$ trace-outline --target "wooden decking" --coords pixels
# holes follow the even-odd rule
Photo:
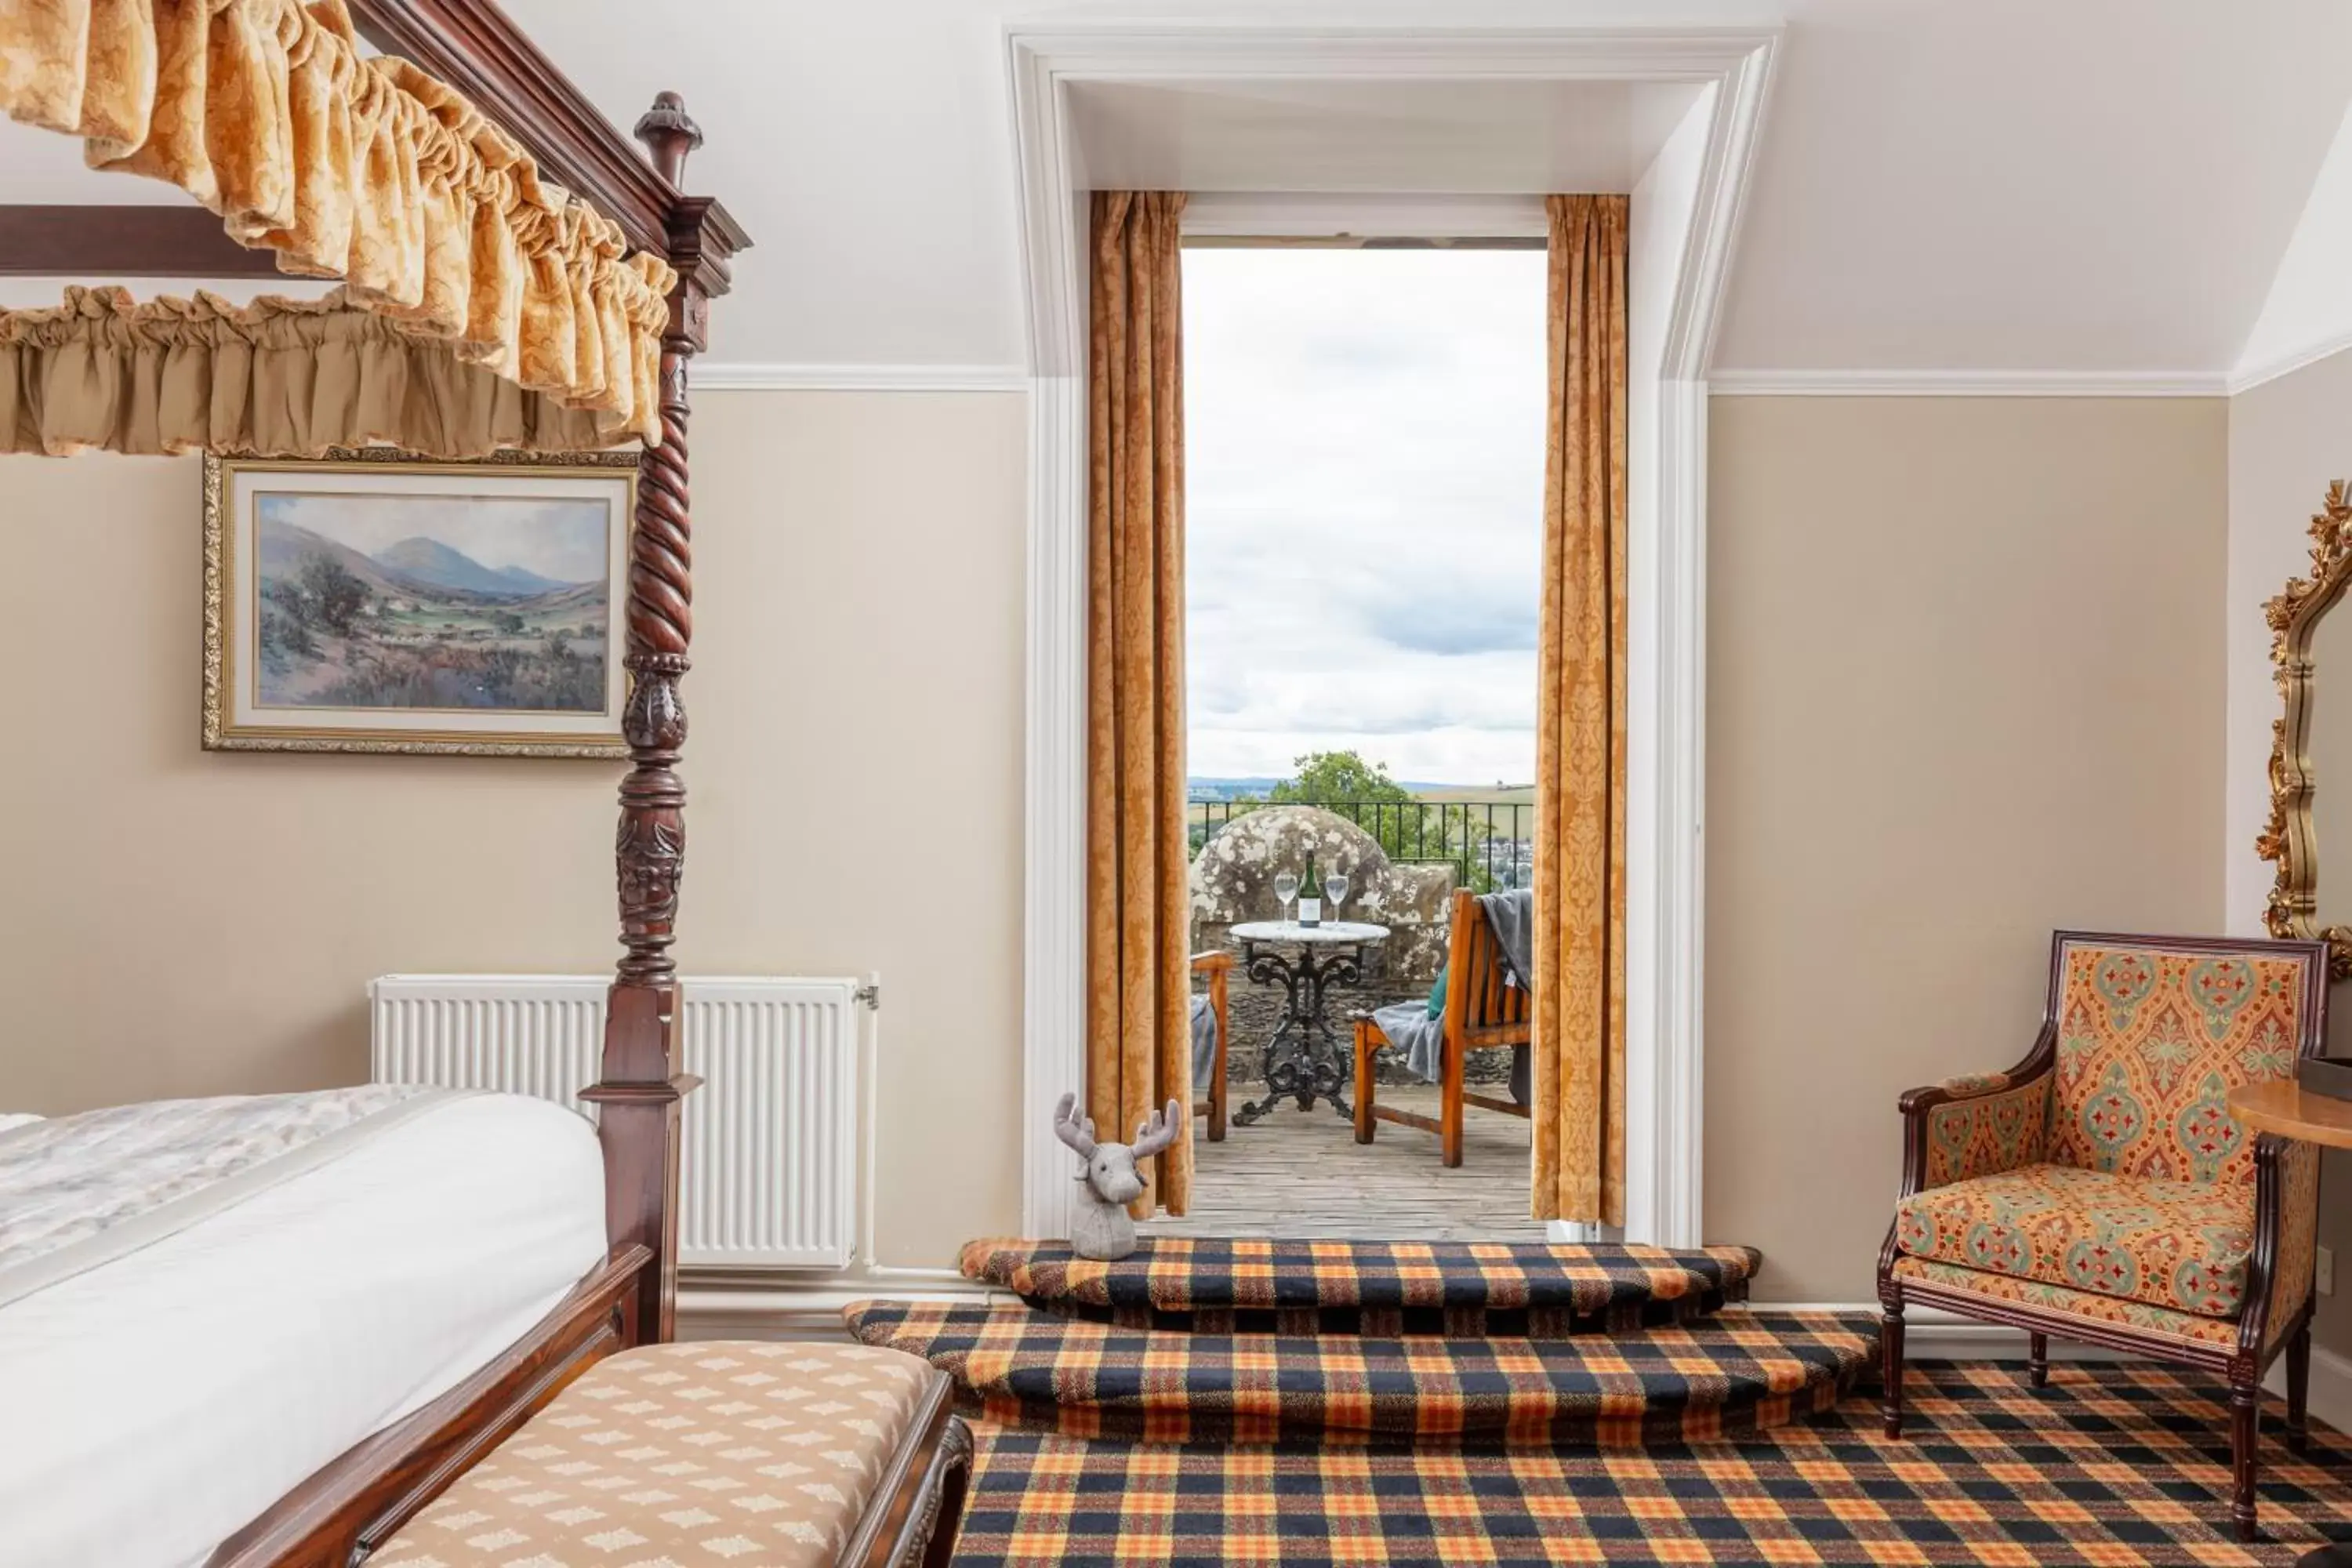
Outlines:
[[[1383,1122],[1370,1147],[1353,1142],[1352,1124],[1322,1102],[1305,1113],[1286,1102],[1252,1127],[1232,1126],[1222,1142],[1208,1142],[1196,1120],[1194,1193],[1187,1217],[1150,1221],[1146,1234],[1212,1236],[1351,1237],[1402,1239],[1543,1240],[1544,1224],[1528,1217],[1529,1121],[1473,1108],[1465,1112],[1464,1165],[1450,1171],[1441,1164],[1435,1136]],[[1379,1102],[1434,1116],[1439,1094],[1435,1087],[1381,1088]]]

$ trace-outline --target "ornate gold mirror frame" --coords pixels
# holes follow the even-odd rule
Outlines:
[[[2330,975],[2339,981],[2352,976],[2352,926],[2319,926],[2316,908],[2317,846],[2310,811],[2315,782],[2308,744],[2314,680],[2309,640],[2319,621],[2352,584],[2352,500],[2342,479],[2330,483],[2322,510],[2310,521],[2312,577],[2292,577],[2281,593],[2264,605],[2265,618],[2273,635],[2272,659],[2284,714],[2273,722],[2273,744],[2269,763],[2271,803],[2267,824],[2255,843],[2259,856],[2276,864],[2276,879],[2265,908],[2265,924],[2275,938],[2325,939],[2330,949]],[[2347,708],[2352,710],[2352,680],[2346,680]],[[2336,723],[2352,723],[2352,710],[2336,716]],[[2331,787],[2352,788],[2352,779],[2339,779]]]

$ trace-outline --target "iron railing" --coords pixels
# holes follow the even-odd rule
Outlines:
[[[1187,808],[1191,846],[1194,854],[1235,817],[1276,805],[1311,806],[1344,816],[1374,837],[1392,861],[1454,865],[1457,885],[1481,891],[1531,885],[1533,804],[1523,800],[1409,802],[1388,800],[1323,800],[1271,802],[1261,799],[1238,798],[1189,802]]]

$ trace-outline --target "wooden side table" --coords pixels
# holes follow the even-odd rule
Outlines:
[[[2241,1086],[2228,1092],[2229,1110],[2244,1126],[2257,1131],[2329,1147],[2352,1150],[2352,1101],[2306,1092],[2292,1078]],[[2352,1545],[2337,1544],[2316,1549],[2299,1558],[2295,1568],[2352,1568]]]

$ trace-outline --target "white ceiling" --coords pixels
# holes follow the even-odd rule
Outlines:
[[[2321,0],[1656,0],[1637,8],[1556,0],[1489,17],[1788,21],[1714,363],[1735,371],[2032,371],[2212,374],[2240,363],[2352,93],[2352,5]],[[1012,366],[1024,355],[1002,24],[1008,16],[1137,15],[1118,0],[1022,6],[1005,0],[700,0],[648,13],[639,0],[505,0],[507,7],[612,117],[626,126],[659,89],[679,89],[709,135],[687,184],[723,197],[758,241],[714,317],[714,359],[814,365]],[[1558,129],[1548,157],[1490,174],[1495,191],[1582,177],[1622,186],[1630,118],[1594,97],[1571,107],[1528,91],[1479,108]],[[1248,178],[1248,128],[1315,110],[1296,93],[1203,93],[1161,88],[1156,110],[1200,128],[1169,180],[1199,188]],[[1368,184],[1425,190],[1470,105],[1454,89],[1436,89],[1360,122],[1364,149],[1393,170]],[[0,200],[114,199],[113,183],[61,195],[58,182],[97,184],[0,131]],[[1328,22],[1465,16],[1420,0],[1313,0],[1283,15]],[[2352,272],[2337,292],[2304,264],[2288,314],[2352,321]],[[1129,89],[1121,103],[1081,104],[1117,121],[1146,100]],[[2263,344],[2294,339],[2296,326],[2263,320]],[[1366,189],[1363,161],[1329,174]]]

